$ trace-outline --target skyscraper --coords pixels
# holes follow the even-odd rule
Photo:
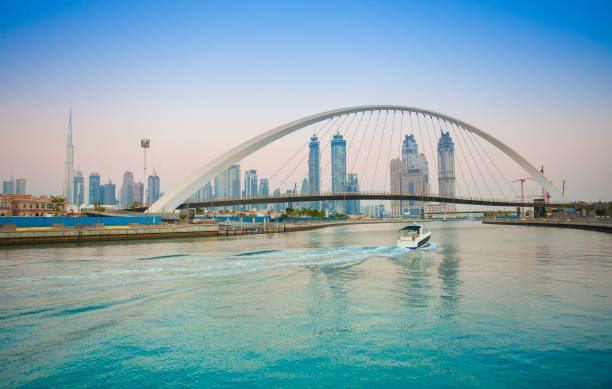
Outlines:
[[[257,170],[246,170],[244,178],[244,196],[247,197],[256,196],[257,194],[258,185]],[[250,209],[254,207],[251,205],[248,205],[244,208]]]
[[[13,178],[11,177],[12,178],[8,181],[3,181],[3,193],[6,194],[11,194],[15,193],[15,182]]]
[[[221,198],[226,197],[228,196],[227,179],[227,170],[226,170],[218,176],[214,178],[214,198]]]
[[[441,132],[441,134],[438,145],[438,166],[439,188],[439,194],[445,196],[455,196],[455,171],[454,148],[454,144],[450,136],[449,132]]]
[[[147,203],[152,204],[159,199],[160,195],[160,179],[154,170],[153,174],[148,177],[147,184]]]
[[[301,194],[308,194],[309,192],[309,180],[305,177],[303,180],[300,191]],[[308,207],[308,203],[306,202],[300,202],[299,205],[300,208],[306,208]]]
[[[257,171],[255,170],[246,170],[244,178],[244,193],[246,197],[255,196],[257,195],[258,184]]]
[[[26,179],[24,178],[20,178],[15,180],[15,193],[18,194],[25,194],[26,192]]]
[[[390,161],[390,175],[391,191],[395,193],[407,193],[422,194],[429,193],[429,183],[428,164],[424,154],[419,153],[417,144],[413,135],[406,135],[402,145],[402,159],[395,158]],[[416,217],[423,213],[423,203],[419,201],[408,201],[392,200],[391,204],[393,216],[399,216],[408,215]]]
[[[202,200],[209,200],[213,198],[213,190],[211,182],[209,182],[200,189],[200,196]]]
[[[135,183],[134,184],[134,202],[138,202],[141,206],[143,204],[144,196],[144,183],[142,182],[137,182]]]
[[[320,193],[320,168],[319,164],[320,156],[320,151],[318,138],[314,135],[310,138],[309,149],[309,153],[308,166],[309,170],[308,175],[308,185],[310,193]],[[310,203],[310,208],[316,209],[320,209],[320,202],[314,201]]]
[[[133,205],[134,199],[134,176],[132,172],[126,171],[123,176],[123,183],[121,188],[120,197],[120,204],[125,207]]]
[[[73,180],[72,198],[73,202],[72,204],[84,204],[84,199],[85,201],[83,190],[84,192],[84,178],[82,172],[80,170],[75,173]]]
[[[275,211],[280,214],[281,213],[285,210],[285,203],[275,203],[273,206]],[[280,189],[278,188],[274,190],[273,194],[276,195],[280,195],[281,193]]]
[[[265,178],[261,178],[263,179],[260,179],[259,186],[258,195],[263,196],[267,196],[269,193],[269,180]],[[259,204],[256,209],[265,209],[267,205],[263,204]]]
[[[235,165],[230,166],[227,171],[228,175],[227,176],[227,181],[229,192],[229,197],[240,197],[241,195],[240,165]],[[240,206],[234,206],[231,208],[235,211],[240,210]]]
[[[97,202],[103,200],[101,192],[100,181],[100,175],[96,172],[92,172],[89,176],[89,192],[88,201],[89,205],[93,205]]]
[[[101,186],[101,200],[102,204],[109,205],[116,205],[117,202],[115,192],[116,194],[116,188],[115,184],[112,183],[110,179],[109,179],[107,183]]]
[[[346,142],[340,133],[335,133],[331,142],[331,173],[332,191],[333,193],[344,192],[346,184]],[[346,205],[344,201],[333,201],[333,212],[341,214],[345,213]]]
[[[347,175],[347,179],[345,191],[348,192],[359,192],[359,185],[358,178],[357,174],[352,173]],[[356,214],[360,214],[360,200],[346,200],[346,215]]]
[[[190,200],[195,201],[209,200],[213,198],[213,194],[212,185],[209,181],[207,184],[203,186],[193,194],[190,198]]]
[[[63,189],[63,196],[66,201],[66,204],[74,204],[72,196],[71,186],[73,185],[74,167],[73,168],[74,158],[74,150],[72,142],[72,129],[71,110],[70,106],[68,127],[67,144],[67,153],[65,165],[65,177]]]

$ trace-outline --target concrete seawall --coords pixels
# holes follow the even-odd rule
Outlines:
[[[250,224],[245,224],[244,233],[239,230],[228,233],[220,230],[218,224],[161,225],[152,226],[134,225],[122,227],[101,228],[103,226],[83,228],[43,228],[24,231],[0,229],[0,246],[19,245],[27,245],[51,243],[87,242],[104,241],[114,241],[144,239],[160,239],[169,238],[234,236],[267,233],[279,233],[310,230],[329,227],[357,224],[373,224],[402,222],[397,220],[357,220],[353,221],[317,222],[291,223],[286,223],[278,225],[268,225],[269,228],[255,232],[249,230]]]
[[[567,228],[588,230],[612,233],[612,223],[607,222],[572,220],[560,220],[538,219],[526,219],[522,220],[518,219],[501,219],[489,218],[482,221],[485,224],[510,225],[532,226],[543,227],[548,227]]]
[[[180,225],[176,226],[142,227],[123,228],[121,229],[84,228],[80,229],[64,228],[36,231],[0,231],[0,246],[5,245],[36,244],[47,243],[72,242],[105,241],[118,240],[147,239],[155,239],[175,237],[208,236],[217,236],[217,225]]]

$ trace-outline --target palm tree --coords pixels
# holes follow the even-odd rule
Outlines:
[[[102,205],[101,201],[96,201],[94,204],[94,209],[97,213],[98,221],[98,225],[100,222],[99,217],[100,219],[100,213],[105,211],[105,209]]]
[[[59,223],[59,211],[64,208],[64,206],[66,199],[61,196],[54,196],[50,195],[52,206],[56,213],[56,223]]]

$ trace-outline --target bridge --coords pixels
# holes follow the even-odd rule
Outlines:
[[[554,208],[576,206],[576,203],[564,202],[548,202],[544,204],[542,202],[528,201],[523,202],[519,201],[500,200],[454,196],[446,196],[427,194],[393,193],[379,192],[336,192],[338,193],[326,192],[328,193],[306,194],[286,194],[259,196],[219,198],[201,201],[189,201],[178,206],[177,209],[190,208],[205,208],[224,207],[240,205],[272,204],[279,203],[285,204],[337,200],[341,201],[354,200],[375,200],[382,201],[386,200],[432,202],[441,203],[449,203],[470,205],[508,207],[540,207],[544,205]]]
[[[158,213],[186,207],[213,207],[330,201],[333,207],[343,208],[343,200],[391,201],[393,212],[430,202],[509,207],[525,207],[542,206],[540,202],[523,200],[511,182],[517,177],[527,175],[539,184],[548,206],[570,206],[563,194],[543,173],[519,153],[490,133],[451,116],[429,110],[401,105],[365,105],[337,109],[311,115],[268,130],[221,154],[192,173],[148,208],[147,212]],[[237,163],[251,170],[241,191],[240,168]],[[266,177],[269,187],[264,190],[257,186],[258,179]],[[259,167],[274,158],[274,168]],[[208,184],[211,188],[204,196],[198,195]],[[279,143],[284,141],[283,148],[271,150]],[[298,194],[298,181],[303,183]],[[212,186],[213,179],[215,184],[213,197]],[[331,180],[325,175],[328,170]]]

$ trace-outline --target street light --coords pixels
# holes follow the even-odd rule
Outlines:
[[[150,146],[150,139],[141,139],[141,147],[143,148],[144,152],[144,174],[143,195],[143,201],[145,208],[148,204],[147,187],[147,169],[146,156],[147,150]]]

